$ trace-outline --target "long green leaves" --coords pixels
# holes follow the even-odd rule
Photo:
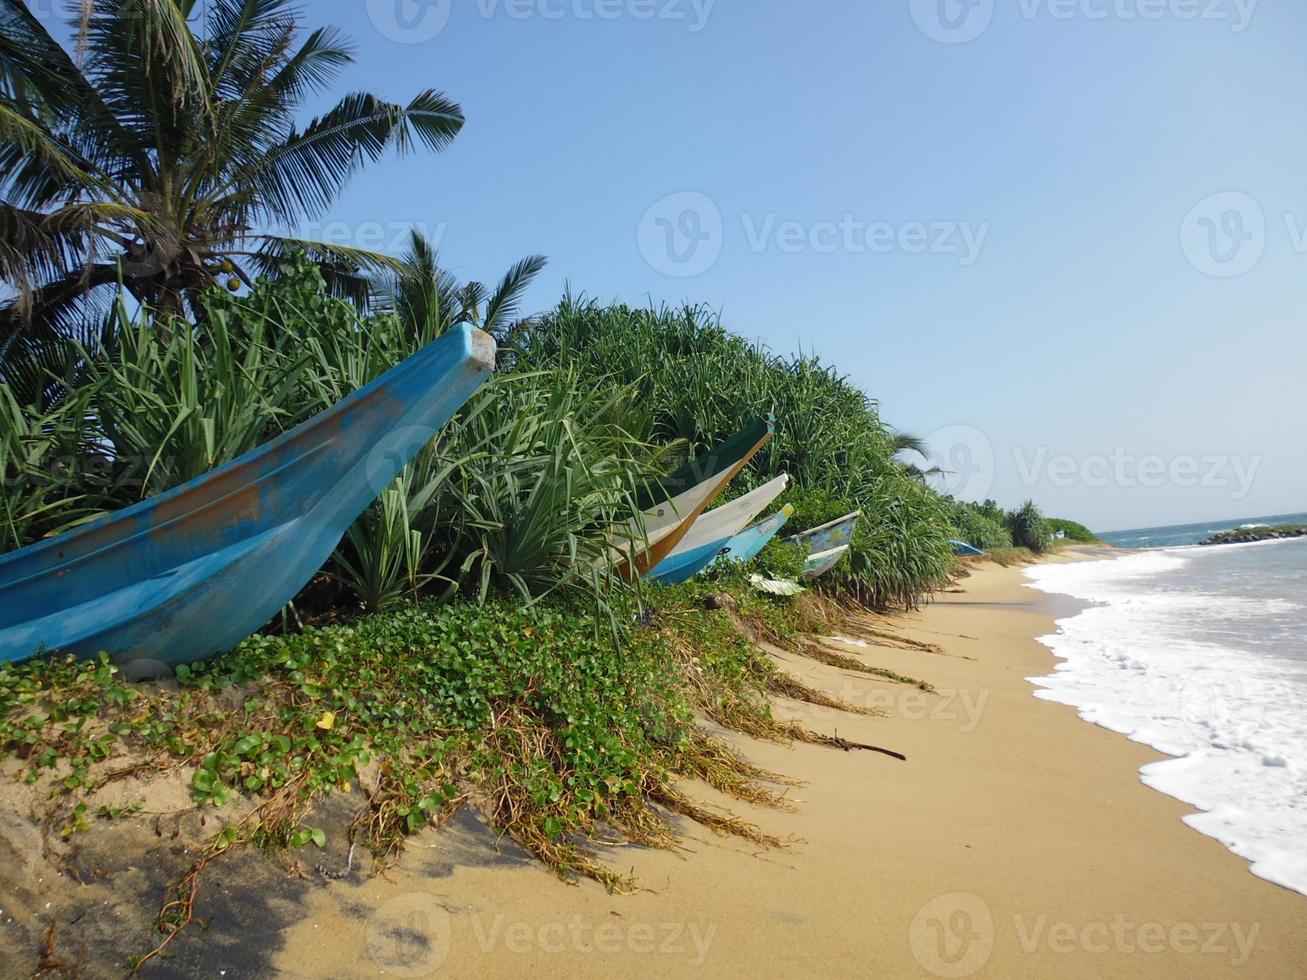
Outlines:
[[[601,306],[569,298],[515,339],[516,362],[535,367],[574,367],[591,386],[633,385],[650,415],[648,428],[639,431],[653,441],[687,440],[691,453],[701,451],[734,433],[742,420],[770,410],[776,418],[776,436],[736,482],[733,492],[741,492],[785,472],[795,481],[791,497],[801,503],[805,495],[818,495],[818,507],[802,506],[790,525],[797,531],[859,508],[864,514],[850,559],[827,580],[869,603],[912,603],[946,578],[952,563],[948,541],[952,527],[946,504],[919,480],[912,479],[895,460],[896,440],[880,421],[877,404],[851,382],[814,356],[780,357],[725,330],[712,312],[700,307],[653,310]]]
[[[254,275],[274,269],[293,247],[317,260],[334,291],[364,306],[369,296],[369,275],[396,262],[369,250],[265,234],[324,212],[359,168],[388,151],[444,150],[465,123],[460,106],[435,90],[423,90],[404,103],[366,92],[351,93],[302,128],[295,124],[302,101],[328,86],[352,59],[348,44],[333,27],[301,34],[301,8],[284,0],[210,0],[204,19],[188,18],[194,4],[177,0],[88,0],[73,57],[20,0],[0,0],[0,210],[0,275],[13,288],[0,307],[0,378],[10,380],[15,370],[90,321],[97,331],[109,316],[119,282],[138,301],[175,315],[191,315],[205,287],[232,278],[249,285]]]

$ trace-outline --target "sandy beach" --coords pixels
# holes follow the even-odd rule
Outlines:
[[[730,809],[793,843],[785,849],[765,852],[687,824],[683,854],[633,850],[608,856],[636,873],[647,891],[612,897],[591,882],[570,887],[508,847],[498,850],[471,820],[417,841],[386,878],[311,890],[305,917],[287,932],[273,965],[287,976],[578,976],[871,975],[901,977],[1211,977],[1302,978],[1307,960],[1307,898],[1253,877],[1245,861],[1180,822],[1190,808],[1141,785],[1136,771],[1158,754],[1078,719],[1073,709],[1036,700],[1025,678],[1049,672],[1054,658],[1034,638],[1054,629],[1054,615],[1071,611],[1022,586],[1022,569],[985,566],[927,608],[899,619],[908,637],[940,645],[943,654],[889,647],[881,641],[838,645],[870,662],[930,681],[937,695],[881,683],[803,658],[782,656],[793,673],[852,701],[886,709],[886,717],[865,718],[787,702],[779,710],[821,730],[903,751],[909,762],[800,745],[787,748],[733,737],[752,761],[806,782],[792,791],[793,813],[731,805]]]
[[[331,828],[328,848],[285,865],[249,849],[213,865],[196,906],[205,928],[192,927],[143,971],[146,977],[599,976],[757,976],[1302,978],[1307,957],[1307,898],[1253,876],[1246,861],[1181,823],[1190,808],[1141,784],[1137,770],[1158,754],[1079,719],[1071,708],[1035,699],[1026,678],[1049,673],[1055,660],[1036,639],[1077,608],[1023,586],[1023,569],[985,564],[918,613],[865,621],[864,635],[829,639],[829,648],[934,685],[933,694],[774,650],[781,663],[811,685],[878,712],[874,718],[782,700],[776,711],[826,733],[903,752],[908,760],[801,744],[783,746],[724,733],[750,760],[802,783],[786,790],[793,809],[778,810],[727,800],[697,782],[681,786],[692,798],[737,814],[788,844],[765,849],[681,819],[682,849],[609,848],[605,860],[636,875],[641,891],[613,896],[591,881],[567,885],[464,808],[446,827],[410,837],[400,862],[380,876],[343,844],[358,799],[334,795],[313,816]],[[147,948],[160,890],[186,867],[207,831],[182,782],[164,777],[147,787],[148,811],[174,811],[176,817],[117,821],[76,839],[57,866],[44,860],[41,830],[31,821],[32,798],[14,782],[0,796],[0,852],[10,855],[0,887],[0,977],[32,975],[49,922],[60,925],[53,960],[82,976],[122,976],[132,956]],[[111,962],[82,944],[121,954]]]

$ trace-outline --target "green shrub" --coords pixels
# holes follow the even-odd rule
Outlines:
[[[1051,535],[1062,532],[1067,540],[1082,543],[1097,543],[1099,540],[1095,534],[1082,524],[1067,519],[1046,518],[1045,523]]]
[[[1027,501],[1022,507],[1010,513],[1007,518],[1007,527],[1015,547],[1024,547],[1037,554],[1044,552],[1050,543],[1051,535],[1048,526],[1039,509],[1032,501]]]
[[[865,513],[849,560],[825,585],[845,588],[866,602],[911,604],[946,579],[952,562],[948,541],[954,531],[946,507],[935,493],[903,471],[894,460],[895,442],[880,420],[876,403],[849,380],[814,356],[781,357],[726,330],[715,315],[701,307],[637,309],[619,305],[606,307],[568,298],[516,338],[512,363],[538,368],[576,367],[592,386],[634,386],[638,404],[648,412],[647,427],[638,434],[656,443],[684,440],[689,453],[704,451],[736,432],[746,421],[770,410],[775,418],[776,436],[736,482],[742,491],[787,472],[794,482],[788,500],[798,508],[785,533],[794,533],[859,508]]]

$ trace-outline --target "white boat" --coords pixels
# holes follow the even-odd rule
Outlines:
[[[651,579],[666,582],[679,582],[691,577],[711,563],[733,538],[788,488],[789,475],[782,475],[755,490],[702,515],[696,520],[674,548],[646,576]]]

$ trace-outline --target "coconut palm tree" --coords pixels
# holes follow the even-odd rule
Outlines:
[[[902,432],[890,432],[893,454],[896,458],[905,453],[914,454],[928,461],[930,459],[929,448],[921,437]],[[923,469],[914,462],[898,460],[898,464],[902,471],[911,477],[925,481],[928,477],[938,475],[944,472],[940,467],[933,465]]]
[[[360,165],[393,150],[403,154],[420,145],[437,152],[451,143],[465,121],[459,106],[435,90],[422,91],[404,106],[365,92],[352,93],[301,128],[295,112],[307,97],[325,88],[352,59],[347,40],[331,26],[301,34],[299,8],[287,0],[206,0],[201,21],[195,0],[83,0],[73,50],[64,49],[21,0],[0,0],[0,278],[9,287],[0,309],[0,372],[8,355],[37,352],[71,334],[96,333],[120,283],[134,299],[180,315],[192,311],[194,293],[217,282],[235,289],[277,266],[289,250],[302,249],[320,264],[333,291],[363,302],[376,269],[396,266],[395,260],[366,250],[269,233],[268,228],[292,228],[325,212]]]
[[[457,323],[469,323],[489,333],[502,345],[532,321],[518,318],[522,296],[548,261],[542,256],[529,256],[513,264],[493,290],[476,280],[462,285],[439,265],[435,246],[417,230],[412,230],[408,247],[400,258],[397,270],[384,276],[377,289],[381,305],[391,308],[399,315],[416,342],[424,344]]]

